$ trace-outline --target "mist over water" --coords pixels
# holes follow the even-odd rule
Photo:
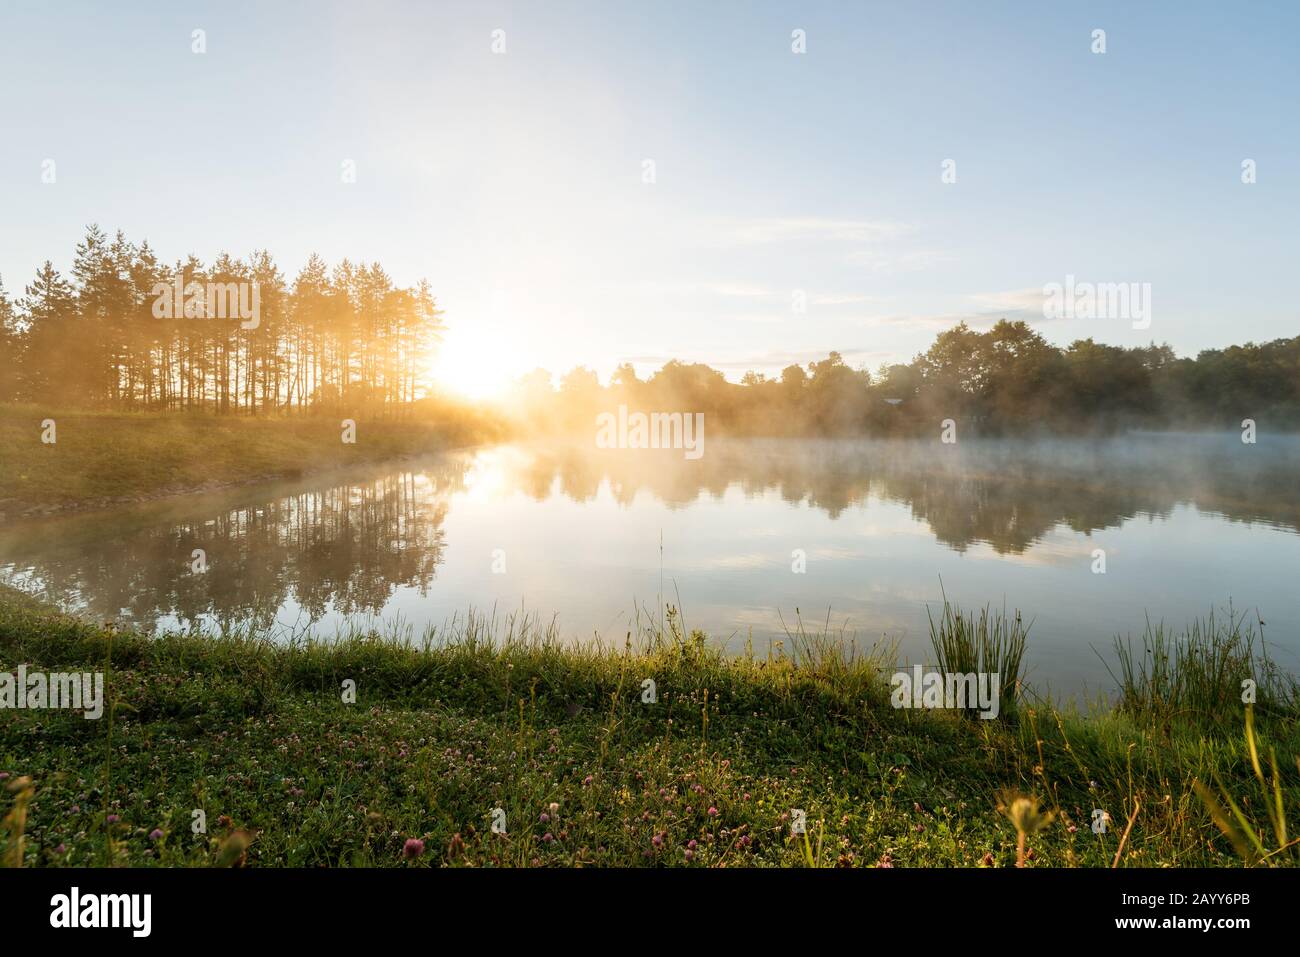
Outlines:
[[[805,626],[830,626],[861,645],[896,637],[907,661],[930,661],[926,608],[938,612],[944,595],[966,607],[1005,604],[1032,620],[1027,658],[1030,684],[1059,693],[1106,692],[1112,687],[1104,663],[1116,634],[1141,633],[1146,618],[1177,624],[1229,604],[1260,619],[1278,665],[1300,671],[1300,494],[1300,439],[1264,437],[1248,446],[1235,434],[1132,434],[1115,439],[963,442],[712,438],[702,459],[687,460],[680,451],[597,450],[589,445],[510,445],[456,452],[418,462],[65,517],[0,524],[0,579],[92,617],[155,629],[253,623],[286,637],[309,626],[330,635],[347,619],[398,618],[418,634],[472,608],[504,615],[521,609],[557,623],[565,637],[615,640],[658,613],[660,600],[682,607],[686,623],[741,651],[750,640],[760,655],[802,616]],[[189,556],[196,547],[206,551],[208,572],[193,574]],[[1106,573],[1094,573],[1096,549],[1105,550]],[[807,570],[794,572],[796,550],[802,550]]]

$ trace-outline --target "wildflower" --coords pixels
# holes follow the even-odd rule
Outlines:
[[[546,812],[542,812],[539,816],[539,822],[546,825],[550,820],[550,816]]]
[[[549,831],[543,835],[542,839],[544,843],[551,843],[554,839],[553,835]]]
[[[108,824],[112,824],[120,822],[120,817],[115,814],[109,814],[106,819]]]
[[[160,828],[156,828],[148,834],[150,839],[155,841],[160,840],[163,836],[163,832]]]
[[[403,857],[410,860],[420,857],[424,853],[425,847],[423,840],[413,838],[408,838],[405,842],[403,848]]]
[[[719,813],[718,809],[714,806],[710,806],[707,812],[708,816],[712,817],[716,817]]]
[[[662,846],[663,842],[663,835],[658,833],[652,837],[652,844],[657,848]]]
[[[1012,822],[1018,833],[1018,841],[1017,845],[1018,857],[1017,866],[1023,867],[1026,861],[1032,858],[1032,851],[1026,856],[1026,842],[1028,837],[1043,829],[1054,817],[1053,812],[1041,812],[1037,799],[1005,792],[1002,797],[1002,805],[1000,809]]]

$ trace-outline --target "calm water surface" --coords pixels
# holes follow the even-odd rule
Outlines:
[[[748,639],[761,654],[797,620],[830,624],[862,644],[895,637],[908,660],[929,661],[927,610],[941,607],[941,588],[961,605],[1006,604],[1033,620],[1027,658],[1031,683],[1060,694],[1107,692],[1113,687],[1105,666],[1115,634],[1141,633],[1145,618],[1179,624],[1227,604],[1261,617],[1274,659],[1293,672],[1300,669],[1300,443],[1288,437],[1244,446],[1236,436],[1154,435],[1102,441],[936,443],[711,439],[701,460],[686,461],[680,452],[599,451],[567,446],[506,446],[452,453],[397,466],[67,517],[0,523],[0,579],[89,615],[154,628],[254,621],[287,635],[308,625],[330,635],[347,617],[398,616],[418,633],[474,609],[505,614],[522,609],[556,621],[564,636],[617,639],[658,610],[660,589],[686,620],[740,651]],[[192,549],[204,548],[210,570],[197,576],[189,569]],[[1105,550],[1106,574],[1093,573],[1095,549]],[[795,549],[806,554],[806,572],[792,572]]]

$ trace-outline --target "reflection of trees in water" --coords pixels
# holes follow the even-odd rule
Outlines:
[[[330,609],[349,614],[378,612],[399,587],[428,588],[442,559],[444,522],[452,493],[465,488],[468,468],[499,469],[502,486],[542,502],[555,495],[590,502],[604,485],[625,506],[642,493],[676,508],[735,490],[748,497],[770,494],[824,511],[833,518],[873,496],[906,504],[947,547],[959,550],[984,542],[1001,554],[1021,554],[1058,524],[1083,533],[1118,525],[1139,515],[1166,516],[1181,502],[1240,521],[1264,522],[1300,531],[1300,497],[1293,495],[1300,472],[1300,440],[1265,450],[1199,437],[1052,443],[966,442],[954,447],[918,442],[711,440],[702,459],[687,461],[680,451],[601,451],[573,446],[529,448],[449,457],[430,469],[395,471],[380,478],[301,487],[267,501],[249,501],[249,492],[175,503],[0,528],[0,565],[32,573],[18,584],[102,619],[125,620],[150,628],[168,614],[188,623],[207,615],[221,622],[270,625],[285,602],[294,599],[313,622]],[[191,551],[204,548],[210,568],[206,574],[191,574]]]
[[[1285,438],[1268,447],[1242,445],[1236,437],[1166,435],[1058,442],[970,441],[953,446],[917,441],[714,440],[701,459],[688,462],[680,451],[596,450],[581,447],[531,448],[527,457],[515,460],[509,483],[543,501],[557,484],[561,493],[578,502],[594,499],[604,481],[619,504],[629,505],[641,491],[675,508],[737,488],[748,498],[774,491],[786,502],[819,508],[834,518],[873,495],[909,505],[914,517],[927,523],[938,540],[957,551],[984,542],[1000,554],[1021,554],[1059,523],[1081,533],[1116,526],[1137,516],[1167,517],[1178,503],[1190,503],[1235,521],[1263,522],[1300,531],[1300,499],[1292,491],[1300,478],[1300,442]]]
[[[304,489],[270,501],[229,505],[212,517],[180,516],[161,523],[146,510],[65,519],[44,536],[24,535],[21,527],[0,535],[0,562],[33,571],[24,587],[40,589],[48,598],[106,620],[127,620],[152,629],[167,614],[190,624],[206,614],[223,623],[273,624],[278,609],[292,597],[313,622],[331,609],[347,614],[378,611],[400,585],[427,589],[441,560],[448,494],[463,487],[464,462],[446,462],[428,470],[397,472],[377,479]],[[191,573],[191,552],[199,547],[206,552],[207,574]]]

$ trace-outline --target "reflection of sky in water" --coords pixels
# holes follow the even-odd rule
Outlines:
[[[160,627],[259,613],[286,633],[313,625],[319,634],[332,634],[346,617],[399,619],[418,634],[473,609],[505,615],[522,609],[557,620],[563,636],[621,642],[641,607],[644,619],[657,615],[661,569],[665,601],[683,608],[685,621],[741,650],[749,639],[760,655],[801,617],[807,628],[832,627],[866,647],[884,635],[899,639],[903,658],[929,660],[927,606],[937,611],[943,590],[964,606],[1006,604],[1033,620],[1027,659],[1031,682],[1067,693],[1110,689],[1105,665],[1115,633],[1140,633],[1146,616],[1176,624],[1233,600],[1238,609],[1259,607],[1279,664],[1300,671],[1300,608],[1293,585],[1300,558],[1289,458],[1277,479],[1196,462],[1177,469],[1157,450],[1147,468],[1135,468],[1133,448],[1109,450],[1085,472],[1074,451],[1011,475],[998,458],[941,462],[931,449],[905,450],[849,443],[724,443],[717,441],[701,464],[662,453],[599,453],[515,447],[460,454],[417,469],[195,498],[104,515],[67,517],[0,530],[0,570],[5,580],[99,616],[156,620]],[[208,576],[188,575],[189,552],[196,542],[208,551]],[[1107,575],[1091,573],[1095,548],[1106,550]],[[791,572],[793,549],[806,552],[806,574]],[[504,550],[505,574],[492,573],[495,548]]]

